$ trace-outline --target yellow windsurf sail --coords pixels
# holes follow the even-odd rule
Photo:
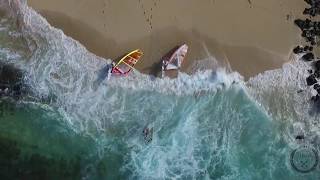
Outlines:
[[[129,73],[134,67],[137,62],[139,61],[143,54],[143,52],[139,49],[138,49],[129,53],[122,58],[120,60],[113,68],[112,73],[114,74],[125,75]]]

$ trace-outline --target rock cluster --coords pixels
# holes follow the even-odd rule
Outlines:
[[[310,5],[310,7],[309,8],[305,8],[305,10],[303,12],[304,15],[309,15],[313,17],[317,15],[320,15],[320,1],[318,0],[305,0],[306,3]]]
[[[313,51],[314,51],[314,46],[317,46],[320,36],[320,21],[314,21],[308,18],[304,19],[306,20],[298,19],[294,20],[295,25],[299,27],[302,32],[301,36],[304,38],[309,45],[301,46],[297,46],[292,50],[296,54],[302,54],[301,60],[305,61],[306,62],[311,62],[312,66],[311,65],[312,69],[308,70],[309,74],[310,75],[306,78],[306,82],[308,86],[313,86],[313,88],[317,94],[311,98],[311,100],[316,101],[320,101],[320,83],[319,85],[318,81],[320,78],[320,59],[316,57]],[[309,14],[310,18],[315,16],[320,15],[320,0],[303,0],[311,7],[305,8],[303,14],[308,16]]]
[[[313,46],[317,44],[316,37],[319,36],[320,36],[320,22],[316,21],[313,21],[308,18],[304,19],[306,20],[298,19],[297,18],[294,22],[300,29],[302,32],[301,36],[305,38],[305,40],[311,44]]]

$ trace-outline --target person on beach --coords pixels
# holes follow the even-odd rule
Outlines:
[[[112,74],[112,71],[115,65],[115,64],[113,61],[112,63],[107,65],[107,80],[109,80]]]

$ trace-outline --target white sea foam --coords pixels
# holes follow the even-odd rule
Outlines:
[[[300,56],[292,56],[291,61],[283,65],[281,69],[267,71],[252,78],[246,84],[250,93],[268,112],[276,121],[285,123],[288,129],[282,131],[293,147],[296,145],[295,136],[303,132],[309,141],[314,141],[319,135],[319,130],[320,126],[319,121],[319,117],[317,105],[310,100],[312,96],[312,87],[308,87],[306,83],[306,78],[309,74],[307,70],[311,68],[311,64],[300,60]],[[296,123],[300,124],[304,124],[303,130],[296,131],[294,127]]]

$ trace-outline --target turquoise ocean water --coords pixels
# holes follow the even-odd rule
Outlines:
[[[200,71],[192,75],[180,73],[177,79],[160,79],[134,72],[127,78],[114,77],[109,80],[101,80],[100,72],[110,60],[105,60],[90,53],[78,42],[64,35],[62,31],[52,27],[38,14],[26,5],[25,1],[12,0],[12,1],[1,0],[0,5],[7,15],[2,15],[0,21],[0,64],[2,69],[10,67],[21,76],[18,80],[7,80],[9,95],[2,96],[0,100],[0,179],[185,179],[318,179],[320,171],[319,167],[308,173],[300,173],[293,169],[290,163],[290,153],[301,145],[294,139],[297,134],[304,133],[307,138],[308,145],[318,149],[318,115],[312,104],[308,103],[309,92],[305,90],[300,93],[296,92],[304,87],[305,66],[294,59],[280,69],[266,72],[244,82],[238,73],[218,67],[214,70]],[[152,142],[146,143],[143,138],[142,131],[147,126],[154,129]],[[18,83],[23,92],[17,94],[12,85]]]

